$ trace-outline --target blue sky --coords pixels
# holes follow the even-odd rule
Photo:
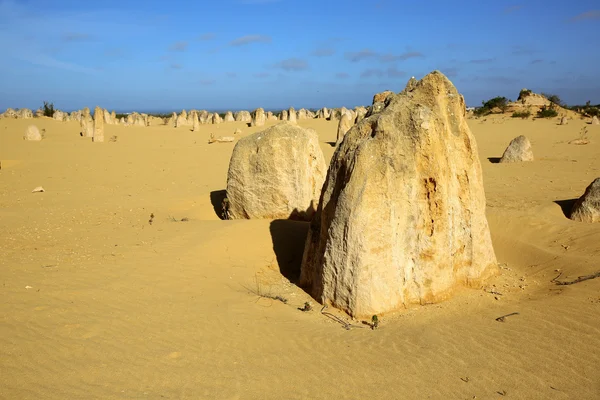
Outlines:
[[[0,108],[38,108],[44,100],[53,101],[57,108],[68,110],[97,105],[120,111],[166,111],[196,108],[213,110],[266,108],[355,106],[370,103],[374,93],[388,89],[400,92],[411,75],[419,78],[436,68],[445,73],[465,96],[468,105],[479,105],[482,100],[499,95],[515,99],[521,87],[558,94],[569,103],[600,102],[600,3],[593,1],[517,0],[513,2],[462,1],[346,0],[275,0],[163,1],[0,0]]]

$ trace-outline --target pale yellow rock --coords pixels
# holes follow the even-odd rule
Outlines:
[[[586,189],[585,192],[574,204],[571,212],[570,219],[575,221],[593,223],[600,222],[600,178],[596,178]]]
[[[292,107],[290,107],[288,111],[288,121],[291,123],[297,123],[297,115],[295,109]]]
[[[591,122],[592,125],[600,125],[600,121],[597,116],[593,116]]]
[[[268,129],[240,139],[236,144],[230,161],[227,182],[227,196],[229,203],[229,215],[231,219],[265,219],[290,218],[310,219],[316,208],[326,172],[326,166],[317,133],[313,130],[303,128],[288,122],[281,122]]]
[[[263,108],[259,108],[255,110],[254,110],[252,114],[252,120],[251,125],[261,127],[259,126],[264,126],[266,118],[264,109]]]
[[[502,163],[524,162],[533,161],[534,159],[531,143],[523,134],[510,142],[499,162]]]
[[[350,112],[345,112],[341,117],[338,126],[336,144],[339,145],[343,139],[345,135],[350,129],[354,124],[354,118]]]
[[[94,128],[92,140],[94,142],[104,142],[104,113],[103,109],[99,107],[95,107],[94,112]]]
[[[360,122],[349,131],[333,156],[317,213],[313,218],[307,238],[301,270],[300,284],[318,301],[339,308],[356,317],[366,317],[399,309],[414,303],[421,304],[439,301],[449,296],[456,287],[464,285],[477,285],[498,269],[485,214],[485,197],[477,146],[464,117],[465,107],[464,99],[444,75],[436,71],[421,79],[411,93],[394,95],[384,111]]]
[[[36,125],[29,125],[26,130],[23,139],[29,141],[38,141],[42,140],[42,137],[40,132]]]
[[[223,119],[223,122],[234,122],[235,120],[235,119],[231,111],[227,111]]]

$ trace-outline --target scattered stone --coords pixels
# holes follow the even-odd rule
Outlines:
[[[311,218],[318,203],[320,192],[325,178],[326,164],[320,147],[317,133],[313,130],[303,128],[288,122],[282,122],[265,130],[243,138],[238,141],[233,151],[229,166],[227,185],[227,196],[229,203],[229,219],[258,219],[297,218],[307,220]]]
[[[224,122],[234,122],[235,120],[235,119],[231,111],[227,111],[223,119]]]
[[[567,125],[568,123],[568,118],[564,116],[563,116],[560,121],[560,125]]]
[[[92,140],[94,142],[104,142],[104,113],[103,109],[97,106],[94,110],[94,128]]]
[[[593,116],[591,122],[592,125],[600,125],[600,121],[597,116]]]
[[[232,142],[236,139],[234,137],[226,136],[215,137],[214,134],[211,133],[210,140],[209,138],[208,144],[217,143],[225,143]]]
[[[42,140],[42,136],[37,126],[33,125],[29,125],[25,131],[24,140],[31,141],[38,141]]]
[[[33,113],[30,109],[24,108],[17,110],[17,118],[24,119],[28,119],[33,118]]]
[[[278,119],[276,115],[273,112],[269,111],[266,114],[266,120],[269,121],[277,121]]]
[[[521,135],[511,141],[509,145],[504,152],[502,157],[499,162],[502,163],[523,162],[532,161],[535,159],[534,158],[530,141],[523,135]]]
[[[35,117],[38,118],[44,117],[44,113],[42,109],[37,109],[35,113]]]
[[[53,115],[53,119],[59,121],[64,121],[65,119],[65,113],[59,110],[56,110]]]
[[[212,116],[212,123],[215,124],[219,124],[223,121],[218,113],[214,113]]]
[[[17,113],[14,109],[10,108],[7,108],[7,109],[4,113],[0,114],[0,117],[5,118],[17,118]]]
[[[235,120],[239,122],[247,122],[247,123],[252,121],[252,117],[250,113],[250,112],[244,110],[237,112],[235,115]]]
[[[295,109],[292,107],[290,107],[288,111],[288,121],[291,123],[296,124],[297,122],[297,115]]]
[[[596,178],[586,189],[585,192],[574,204],[571,212],[570,219],[575,221],[591,223],[600,222],[600,178]]]
[[[409,94],[393,95],[390,104],[381,113],[362,121],[348,132],[333,156],[321,196],[321,202],[309,229],[301,270],[300,285],[324,305],[332,305],[345,311],[354,317],[369,317],[402,308],[410,304],[423,304],[443,300],[459,285],[475,286],[498,270],[485,213],[485,197],[480,163],[475,140],[464,118],[465,106],[464,99],[444,75],[436,71],[424,77]]]
[[[37,187],[32,190],[32,193],[36,193],[45,192],[44,188],[40,186]]]
[[[237,128],[234,132],[234,136],[236,134],[241,134],[242,132],[242,130],[238,128],[238,130]]]
[[[255,110],[254,110],[252,114],[252,117],[251,126],[258,126],[256,127],[264,126],[266,117],[265,116],[265,112],[263,108],[259,108]]]

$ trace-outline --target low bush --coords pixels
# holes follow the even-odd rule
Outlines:
[[[531,112],[529,111],[516,111],[512,114],[512,118],[519,118],[526,119],[530,117],[531,116]]]
[[[556,117],[558,116],[558,112],[551,106],[547,107],[543,107],[538,111],[537,116],[539,118],[551,118]]]
[[[53,117],[54,113],[55,112],[53,103],[50,103],[46,101],[42,102],[44,103],[42,108],[43,112],[43,115],[47,117]]]

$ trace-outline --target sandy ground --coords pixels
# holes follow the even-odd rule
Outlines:
[[[560,127],[553,121],[531,121],[491,118],[468,121],[478,141],[488,204],[488,219],[502,273],[480,289],[464,289],[444,303],[417,307],[381,317],[379,329],[373,331],[358,322],[349,330],[321,313],[317,304],[291,282],[297,275],[307,224],[288,221],[220,221],[215,208],[223,194],[232,144],[207,144],[208,135],[231,135],[236,128],[243,128],[243,136],[257,131],[238,122],[204,126],[197,134],[183,128],[106,126],[105,144],[80,137],[78,124],[44,120],[0,120],[0,398],[7,399],[493,399],[600,399],[600,278],[562,287],[550,282],[562,270],[562,280],[600,271],[600,224],[574,223],[562,212],[600,172],[600,128],[577,120]],[[532,139],[536,162],[510,165],[494,163],[511,139],[523,133]],[[318,120],[299,122],[318,131],[326,159],[332,156],[337,123]],[[23,142],[24,128],[33,122],[45,130],[45,141]],[[568,144],[587,125],[592,143],[581,147]],[[297,309],[310,300],[316,309],[305,314]],[[286,297],[287,304],[257,294]],[[496,317],[515,312],[519,313],[497,323]],[[46,193],[31,193],[32,188],[42,185]]]

